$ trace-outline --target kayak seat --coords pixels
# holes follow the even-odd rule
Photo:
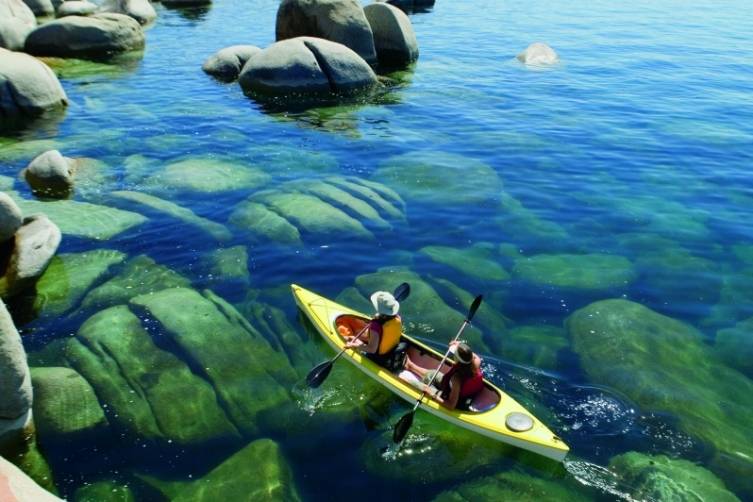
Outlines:
[[[376,354],[366,354],[367,357],[379,365],[384,367],[393,373],[399,373],[403,369],[407,355],[408,345],[406,342],[400,342],[392,351],[387,354],[382,355]]]

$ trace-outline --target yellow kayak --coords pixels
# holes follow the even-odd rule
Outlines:
[[[426,397],[422,400],[420,408],[444,420],[491,438],[550,458],[557,461],[563,461],[570,448],[542,423],[511,397],[485,379],[485,388],[476,396],[468,410],[451,410]],[[297,305],[331,347],[338,351],[343,349],[344,341],[336,329],[343,324],[353,326],[354,321],[364,323],[368,320],[367,316],[294,284],[290,286]],[[410,382],[412,374],[406,370],[399,374],[393,373],[354,350],[347,350],[343,356],[367,375],[413,405],[422,392]],[[443,355],[404,334],[401,340],[408,343],[408,356],[419,365],[428,368],[437,368]],[[444,373],[450,367],[445,362]]]

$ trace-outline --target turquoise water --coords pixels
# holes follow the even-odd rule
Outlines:
[[[269,111],[244,96],[237,85],[217,83],[200,71],[203,60],[221,47],[244,43],[266,46],[273,41],[276,2],[219,1],[202,11],[158,9],[159,19],[147,32],[146,53],[117,67],[58,67],[71,103],[63,120],[39,125],[3,143],[1,174],[15,177],[39,148],[58,147],[66,155],[100,160],[99,175],[80,185],[73,199],[138,212],[149,220],[105,241],[65,235],[59,254],[114,248],[132,258],[145,254],[184,277],[197,292],[209,288],[234,306],[279,347],[280,326],[299,337],[307,355],[290,359],[297,378],[330,353],[297,314],[286,286],[294,282],[359,308],[371,288],[393,289],[405,275],[427,288],[403,305],[411,332],[442,347],[473,295],[484,292],[486,301],[470,340],[485,358],[487,375],[531,409],[572,447],[571,460],[563,467],[450,430],[424,416],[418,418],[409,451],[394,459],[387,450],[389,426],[407,407],[341,365],[319,393],[304,392],[299,380],[285,384],[286,399],[298,412],[294,426],[263,426],[236,439],[180,447],[122,430],[113,416],[109,435],[39,442],[61,495],[73,498],[80,486],[103,480],[129,486],[141,501],[167,497],[142,475],[178,482],[197,480],[251,440],[269,436],[279,444],[303,500],[346,500],[357,490],[364,499],[428,500],[471,481],[464,493],[481,498],[513,497],[513,475],[550,498],[664,497],[671,492],[639,490],[648,481],[609,459],[631,451],[686,460],[713,473],[740,499],[753,500],[753,446],[748,438],[753,430],[751,335],[753,312],[753,187],[749,172],[753,157],[753,49],[748,42],[753,20],[747,3],[683,2],[439,2],[431,11],[410,16],[420,45],[420,60],[379,100],[300,112]],[[350,216],[348,229],[332,232],[321,205],[303,206],[299,240],[274,242],[237,218],[245,198],[271,205],[263,189],[294,195],[317,181],[332,189],[332,176],[378,183],[377,218],[342,200],[333,203]],[[106,306],[128,302],[128,293],[109,303],[79,295],[62,314],[34,313],[29,298],[12,305],[33,365],[72,365],[69,353],[49,344],[78,332],[83,321]],[[226,228],[212,233],[111,193],[120,189],[148,193],[180,205]],[[192,158],[207,166],[220,160],[233,166],[229,187],[218,174],[190,183],[164,168]],[[215,249],[241,245],[247,248],[248,282],[206,264]],[[547,41],[560,55],[561,63],[549,69],[526,69],[514,57],[533,41]],[[174,354],[203,379],[201,367],[157,327],[150,331],[160,351]],[[122,271],[121,262],[86,287],[91,290]],[[167,285],[152,270],[144,275],[156,281],[138,292],[156,291]],[[571,316],[594,302],[617,297],[634,303],[604,304]],[[282,313],[278,324],[260,328],[271,312]],[[251,375],[239,375],[250,393],[258,392]],[[487,476],[504,476],[495,489],[483,484]],[[153,317],[137,310],[145,327],[158,324]],[[23,198],[32,198],[23,182],[13,185]],[[194,393],[185,391],[171,398],[191,401]],[[611,320],[588,322],[608,311]],[[666,318],[637,309],[638,303]]]

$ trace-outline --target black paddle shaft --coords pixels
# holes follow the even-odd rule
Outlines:
[[[483,295],[478,295],[472,303],[467,316],[464,320],[458,332],[450,344],[450,346],[444,355],[426,388],[422,392],[411,411],[405,414],[397,423],[393,431],[393,442],[397,443],[401,443],[413,423],[413,416],[420,405],[429,388],[430,388],[448,357],[450,353],[452,342],[456,341],[471,322],[483,299]]]

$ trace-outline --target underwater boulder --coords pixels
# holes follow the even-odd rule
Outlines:
[[[708,317],[702,321],[704,326],[727,327],[746,318],[753,316],[753,279],[753,266],[749,265],[741,267],[732,267],[721,272],[721,286],[719,290],[719,301],[711,307]],[[719,275],[712,275],[712,279],[717,279]]]
[[[91,434],[102,431],[108,424],[103,411],[91,385],[76,371],[66,367],[41,367],[31,369],[31,374],[34,397],[33,411],[34,415],[34,422],[42,444],[49,444],[55,442],[65,442],[79,437],[84,434]]]
[[[19,418],[28,412],[32,405],[32,391],[31,380],[25,352],[20,336],[4,303],[0,299],[0,393],[3,397],[0,401],[0,436],[4,431],[2,422]]]
[[[715,351],[724,362],[731,367],[736,369],[753,379],[753,316],[743,321],[739,322],[732,327],[724,329],[718,331],[716,335]]]
[[[34,158],[22,172],[22,174],[34,192],[45,196],[57,198],[66,198],[72,190],[74,185],[75,163],[73,159],[64,156],[57,150],[50,150]]]
[[[381,163],[371,178],[392,188],[399,193],[402,198],[410,202],[433,204],[441,206],[474,205],[486,203],[497,198],[502,188],[502,182],[496,172],[488,165],[478,160],[450,153],[435,151],[415,151],[392,157]]]
[[[244,434],[252,435],[275,425],[265,421],[265,417],[291,402],[288,389],[298,378],[284,355],[274,350],[258,332],[234,307],[209,291],[202,295],[189,288],[174,288],[132,298],[131,306],[143,309],[160,323],[166,334],[184,353],[194,368],[201,368],[202,376],[212,383],[217,393],[219,401],[233,422]]]
[[[13,51],[24,49],[23,48],[26,36],[37,26],[35,15],[29,7],[21,0],[0,0],[0,48],[4,48]]]
[[[128,261],[118,275],[90,291],[81,303],[84,308],[103,308],[127,302],[134,296],[153,293],[165,289],[176,287],[190,287],[190,280],[170,269],[157,263],[147,255],[140,255]]]
[[[126,255],[120,251],[105,249],[98,249],[79,253],[58,255],[52,259],[47,269],[36,284],[35,311],[47,315],[59,315],[68,311],[76,305],[91,287],[107,274],[111,267],[124,261]]]
[[[26,54],[13,52],[0,48],[0,111],[3,115],[20,117],[27,116],[36,116],[46,111],[65,107],[69,101],[58,79],[49,67],[37,59]]]
[[[116,191],[111,193],[112,196],[146,206],[154,210],[172,217],[203,231],[217,241],[224,241],[228,240],[233,236],[230,232],[224,225],[196,215],[192,210],[169,201],[144,193],[132,191]]]
[[[107,405],[109,422],[130,435],[150,440],[188,445],[214,441],[227,441],[238,438],[238,432],[218,404],[216,395],[210,384],[192,372],[189,366],[170,352],[163,350],[156,345],[137,317],[124,305],[104,309],[88,319],[69,343],[67,357],[74,368],[85,377],[95,390],[102,403]]]
[[[535,65],[539,66],[544,65],[551,65],[557,63],[559,60],[557,53],[552,48],[546,44],[541,42],[536,42],[528,46],[524,51],[517,55],[517,59],[521,62],[527,65]]]
[[[206,267],[209,273],[215,280],[222,281],[235,281],[247,285],[250,281],[250,275],[248,267],[248,251],[246,246],[239,245],[228,248],[219,248],[213,251],[203,259]]]
[[[56,252],[61,240],[61,233],[58,227],[43,214],[36,214],[25,218],[22,225],[15,234],[15,243],[3,275],[0,279],[0,295],[5,297],[13,296],[33,286],[46,269]]]
[[[222,49],[207,59],[202,66],[202,70],[206,73],[214,77],[223,81],[230,82],[237,79],[243,67],[251,57],[262,51],[259,47],[251,45],[235,45]]]
[[[145,42],[144,33],[139,23],[134,19],[126,15],[113,13],[100,13],[90,16],[69,16],[52,21],[37,28],[28,35],[25,44],[25,51],[36,56],[52,56],[87,59],[109,58],[116,54],[144,48]]]
[[[258,167],[243,165],[239,163],[210,157],[193,157],[168,164],[164,169],[156,172],[144,181],[146,185],[156,187],[162,190],[174,190],[182,192],[214,193],[238,190],[251,191],[269,182],[271,177]]]
[[[506,192],[502,192],[499,197],[500,201],[498,214],[496,222],[506,240],[528,247],[534,247],[538,246],[549,247],[552,242],[565,241],[569,239],[568,232],[560,225],[543,217],[533,210],[527,207],[517,199]]]
[[[324,179],[327,183],[341,188],[354,196],[366,201],[374,207],[382,214],[386,217],[402,221],[406,221],[405,208],[405,203],[398,193],[383,184],[356,177],[331,177]]]
[[[23,222],[23,217],[20,209],[13,199],[9,197],[6,193],[0,191],[0,243],[3,243],[14,237],[15,234],[21,226]]]
[[[136,497],[131,489],[126,485],[107,480],[108,481],[99,481],[79,487],[74,494],[73,502],[136,502]]]
[[[272,97],[289,97],[297,99],[331,97],[335,95],[352,95],[366,92],[378,85],[377,78],[370,66],[357,54],[344,45],[313,37],[298,37],[274,43],[250,59],[243,68],[239,76],[239,84],[245,92],[259,98]]]
[[[521,257],[516,260],[513,272],[516,278],[538,284],[557,287],[589,290],[624,289],[634,281],[636,276],[632,263],[623,256],[592,253],[590,254],[541,254],[528,257]]]
[[[276,22],[276,40],[280,41],[297,37],[316,37],[341,44],[349,48],[371,65],[375,65],[377,61],[377,56],[374,44],[374,37],[361,5],[357,0],[283,0],[278,7]]]
[[[435,502],[474,502],[482,498],[486,500],[525,502],[556,501],[561,502],[587,502],[592,500],[577,484],[559,479],[550,479],[526,474],[522,472],[508,471],[496,475],[479,478],[459,485],[443,492],[432,501]]]
[[[708,470],[687,460],[670,458],[664,455],[652,455],[636,452],[628,452],[612,458],[609,463],[610,470],[616,473],[622,485],[630,487],[630,495],[633,500],[679,501],[686,500],[705,500],[719,502],[739,502],[738,497],[728,490],[723,482]]]
[[[386,3],[373,3],[364,7],[364,13],[373,33],[376,53],[381,68],[404,68],[417,60],[419,53],[418,45],[412,25],[407,15],[398,8]]]
[[[246,230],[256,235],[262,240],[276,242],[282,244],[298,245],[302,244],[301,237],[299,230],[285,218],[274,211],[270,210],[267,206],[250,200],[246,200],[240,203],[234,210],[229,219],[229,223]]]
[[[495,354],[513,362],[547,370],[558,370],[558,361],[560,352],[570,346],[566,331],[559,326],[541,325],[526,325],[511,328],[505,331],[495,338],[497,344],[489,343]]]
[[[456,248],[444,246],[426,246],[419,251],[435,262],[452,268],[464,275],[482,280],[495,281],[507,281],[511,276],[500,263],[493,247],[482,243],[464,248]]]
[[[693,327],[655,312],[640,304],[622,299],[597,301],[573,313],[565,322],[571,338],[573,350],[580,356],[581,366],[594,383],[611,386],[623,393],[647,411],[672,414],[677,420],[677,425],[683,432],[713,448],[714,454],[710,464],[713,471],[724,479],[735,491],[741,487],[753,494],[753,484],[738,475],[742,470],[753,471],[753,440],[746,424],[753,423],[753,380],[728,367],[704,344],[702,335]]]

